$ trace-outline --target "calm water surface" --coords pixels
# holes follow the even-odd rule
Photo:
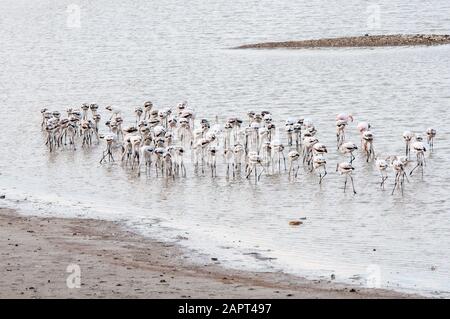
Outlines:
[[[279,270],[302,275],[327,278],[334,272],[336,280],[363,284],[379,278],[380,286],[448,297],[450,293],[450,239],[449,166],[450,46],[406,48],[248,51],[228,50],[233,46],[253,42],[383,33],[450,33],[450,3],[446,1],[379,1],[380,26],[368,30],[369,2],[363,1],[297,3],[293,1],[190,1],[188,5],[180,1],[24,1],[0,0],[0,126],[0,190],[8,199],[0,204],[36,213],[70,216],[97,217],[123,221],[144,234],[170,240],[175,239],[198,252],[198,259],[217,257],[228,266],[259,270]],[[289,182],[287,176],[263,176],[259,185],[241,179],[227,180],[221,165],[216,179],[197,175],[189,167],[188,178],[175,181],[141,177],[117,165],[97,165],[103,145],[94,146],[92,150],[66,151],[49,154],[43,143],[39,111],[43,106],[61,110],[87,102],[121,107],[131,122],[133,108],[151,99],[157,107],[173,106],[186,99],[201,117],[244,115],[247,110],[269,109],[279,125],[289,116],[305,116],[314,120],[320,141],[330,146],[328,175],[322,188],[317,185],[317,178],[302,170],[297,181]],[[405,129],[422,131],[431,125],[438,130],[437,148],[428,160],[424,180],[413,176],[403,197],[378,190],[378,173],[359,156],[355,163],[357,196],[342,193],[343,179],[332,170],[342,158],[334,150],[334,116],[341,112],[352,112],[357,120],[370,120],[376,137],[374,150],[383,154],[400,154],[403,150],[401,135]],[[73,3],[80,6],[80,28],[67,28],[68,6]],[[288,221],[307,217],[299,228],[288,227]],[[358,141],[354,124],[349,129],[349,138]],[[392,188],[392,174],[387,185]]]

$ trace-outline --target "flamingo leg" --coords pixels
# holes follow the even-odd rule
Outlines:
[[[398,184],[399,176],[400,173],[396,173],[396,176],[394,185],[391,195],[393,195],[396,188]]]
[[[327,175],[327,171],[325,169],[323,176],[321,173],[320,176],[319,185],[321,185],[324,177]]]
[[[413,172],[420,166],[420,162],[418,162],[416,166],[412,169],[409,175],[412,176]]]
[[[262,169],[259,175],[258,176],[258,180],[260,180],[260,178],[263,172],[265,171],[265,167],[260,163],[259,164],[261,165]]]
[[[295,178],[297,178],[298,174],[298,173],[300,166],[301,165],[297,164],[297,168],[295,172],[295,176],[294,174]]]
[[[100,161],[100,163],[101,165],[103,161],[106,157],[108,155],[106,151],[103,151],[103,155]]]
[[[382,179],[381,186],[384,191],[385,188],[385,183],[388,178],[388,176],[382,176]]]
[[[246,178],[248,179],[253,170],[253,168],[252,167],[248,167],[247,169],[247,173]]]
[[[353,193],[356,194],[357,194],[356,190],[355,190],[353,177],[350,175],[351,183],[352,183]]]

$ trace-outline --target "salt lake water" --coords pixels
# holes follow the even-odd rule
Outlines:
[[[206,260],[215,256],[225,265],[242,269],[286,272],[313,278],[328,278],[335,273],[336,280],[364,285],[379,281],[381,287],[444,297],[450,296],[450,171],[449,124],[450,87],[450,46],[420,47],[291,50],[229,50],[235,46],[248,43],[370,34],[418,33],[450,34],[450,3],[444,0],[426,1],[413,0],[332,2],[319,0],[303,3],[299,1],[145,1],[48,1],[0,0],[0,192],[8,197],[0,204],[34,214],[118,220],[145,235],[178,242],[196,252],[194,258]],[[118,165],[98,165],[104,145],[94,145],[92,149],[66,150],[49,154],[40,129],[41,107],[59,111],[86,103],[99,103],[103,117],[108,116],[103,107],[111,104],[122,109],[128,122],[134,121],[133,109],[149,99],[158,107],[173,106],[186,99],[200,118],[239,116],[243,118],[248,110],[270,110],[278,127],[290,116],[304,116],[314,120],[320,141],[329,146],[328,163],[329,174],[320,189],[316,177],[301,169],[297,180],[289,181],[287,175],[263,176],[257,185],[242,178],[226,179],[224,167],[219,160],[218,178],[196,174],[189,165],[187,178],[174,180],[141,176]],[[342,112],[352,113],[357,121],[369,121],[373,126],[375,152],[388,155],[403,154],[403,130],[422,132],[432,125],[438,132],[434,152],[427,157],[424,180],[414,175],[406,185],[404,196],[380,190],[378,172],[357,153],[354,178],[358,195],[343,194],[343,179],[333,169],[344,158],[335,151],[335,115]],[[359,139],[354,123],[348,127],[348,138],[358,143]],[[306,217],[300,227],[290,227],[288,222]],[[391,189],[394,177],[391,171],[386,186]]]

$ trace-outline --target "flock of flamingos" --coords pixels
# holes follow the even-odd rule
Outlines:
[[[196,120],[196,114],[187,106],[187,102],[180,103],[174,108],[155,109],[152,102],[145,102],[143,107],[137,107],[134,111],[136,118],[133,125],[125,127],[122,110],[111,106],[106,106],[106,110],[110,112],[110,117],[106,120],[107,133],[100,133],[99,124],[101,120],[98,104],[83,104],[80,109],[68,108],[64,117],[59,111],[50,111],[46,108],[41,110],[42,118],[41,128],[45,132],[47,148],[52,152],[60,148],[67,148],[75,150],[80,142],[82,147],[89,147],[95,142],[105,141],[105,146],[100,163],[113,162],[117,159],[140,174],[143,169],[148,175],[154,166],[156,175],[173,178],[186,176],[185,158],[188,150],[196,172],[208,170],[213,178],[217,173],[216,157],[222,157],[226,166],[226,177],[237,176],[243,171],[247,179],[254,178],[256,184],[260,179],[262,174],[281,174],[283,170],[287,171],[290,179],[297,178],[301,163],[308,172],[318,174],[318,183],[322,184],[324,178],[327,174],[326,165],[327,146],[318,141],[316,128],[310,119],[302,118],[288,118],[282,128],[276,128],[270,112],[248,112],[245,119],[230,116],[223,125],[217,119],[212,123],[206,119]],[[436,130],[432,128],[426,129],[426,144],[422,134],[405,131],[403,137],[405,144],[404,155],[377,158],[373,145],[374,138],[369,122],[360,122],[357,126],[361,141],[360,146],[367,163],[373,163],[380,173],[380,188],[384,190],[390,167],[395,174],[392,195],[398,189],[403,195],[404,181],[417,170],[423,175],[427,148],[432,152]],[[354,143],[346,140],[345,132],[350,122],[354,120],[352,114],[339,114],[336,118],[336,146],[339,152],[349,159],[337,164],[336,171],[345,176],[344,193],[350,179],[354,195],[356,193],[352,173],[355,169],[353,163],[358,146]],[[279,139],[284,135],[285,144]],[[408,166],[412,166],[411,170],[407,173]],[[287,166],[285,152],[287,153]]]

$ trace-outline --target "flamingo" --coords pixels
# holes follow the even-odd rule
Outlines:
[[[186,168],[184,162],[184,148],[180,146],[176,146],[174,149],[175,153],[175,170],[178,175],[181,169],[181,175],[182,177],[186,177]]]
[[[414,137],[414,134],[410,131],[405,131],[403,134],[403,138],[405,142],[406,149],[405,154],[406,157],[410,158],[410,148],[411,142]]]
[[[300,122],[298,122],[293,125],[294,141],[295,139],[296,150],[299,151],[301,150],[302,142],[302,129],[301,131],[303,121],[302,119],[300,124]]]
[[[277,156],[278,160],[278,163],[279,173],[281,173],[281,158],[283,158],[284,166],[284,167],[286,171],[286,162],[284,152],[284,146],[279,140],[275,140],[270,144],[272,144],[271,147],[273,152],[272,161],[272,168],[274,167],[273,162],[275,157]]]
[[[367,122],[361,122],[357,124],[357,129],[360,135],[361,139],[361,147],[363,147],[364,142],[363,135],[365,132],[370,130],[371,129],[371,125]]]
[[[379,171],[381,176],[381,180],[380,187],[384,190],[385,181],[388,179],[387,170],[387,169],[389,166],[388,162],[386,160],[382,159],[376,159],[375,164],[376,167]]]
[[[144,110],[144,119],[147,119],[150,114],[150,112],[153,107],[153,103],[150,101],[146,101],[144,104],[143,108]]]
[[[185,118],[180,118],[179,122],[179,126],[177,130],[177,134],[178,138],[184,148],[185,147],[191,144],[192,140],[193,134],[190,127],[189,120]]]
[[[310,158],[310,162],[309,164],[311,167],[311,172],[314,168],[314,157],[317,156],[322,155],[323,158],[324,154],[328,153],[327,148],[323,143],[316,142],[312,147],[312,152],[313,156],[311,160]]]
[[[262,166],[262,161],[261,156],[254,151],[250,151],[248,155],[248,159],[246,171],[246,178],[248,179],[253,171],[255,172],[255,184],[259,180],[262,173],[263,173],[265,169],[263,165]],[[257,171],[257,167],[258,165],[262,167],[262,169],[260,173],[258,175]]]
[[[427,139],[428,144],[430,148],[430,151],[433,151],[434,149],[434,139],[436,135],[436,130],[432,128],[428,128],[426,131]]]
[[[406,177],[405,168],[406,167],[405,160],[401,158],[398,157],[393,159],[392,166],[394,171],[396,175],[395,176],[395,181],[393,189],[391,195],[393,195],[395,191],[395,189],[400,188],[403,196],[404,190],[404,181]]]
[[[216,155],[217,151],[217,147],[213,145],[209,145],[207,149],[208,155],[208,157],[207,162],[211,169],[211,176],[216,178],[217,174]]]
[[[298,153],[299,152],[294,150],[288,153],[289,171],[289,176],[290,178],[292,171],[293,173],[293,166],[294,162],[297,163],[297,167],[295,169],[294,177],[297,178],[299,167],[300,167],[298,161],[300,157],[300,154]]]
[[[109,134],[101,135],[100,138],[103,138],[106,142],[107,146],[105,151],[103,151],[103,153],[102,157],[100,161],[100,165],[104,161],[107,156],[110,163],[111,161],[114,162],[113,151],[112,153],[114,143],[115,143],[116,138],[115,134],[111,133],[107,133]]]
[[[202,173],[204,173],[205,152],[206,149],[215,138],[215,136],[211,136],[210,138],[200,138],[196,143],[193,148],[195,152],[195,167],[198,168],[199,156],[201,159]]]
[[[345,129],[348,123],[347,121],[343,120],[337,120],[336,123],[336,132],[337,146],[338,150],[340,146],[344,143],[345,139]]]
[[[41,125],[41,129],[45,129],[48,119],[52,118],[51,117],[51,113],[50,113],[47,108],[42,108],[44,109],[41,109],[42,120]],[[70,116],[69,114],[68,116]]]
[[[325,157],[321,154],[317,154],[313,156],[313,167],[315,171],[319,173],[319,185],[321,185],[324,177],[327,175],[326,166],[326,161]]]
[[[242,161],[243,158],[245,153],[245,150],[243,145],[239,143],[238,143],[236,144],[235,144],[233,149],[234,161],[234,170],[238,170],[239,173],[241,171]]]
[[[140,107],[136,107],[134,111],[134,112],[136,116],[136,122],[135,120],[136,125],[139,123],[143,114],[143,109]]]
[[[110,106],[106,106],[105,109],[111,112],[111,115],[110,119],[111,121],[114,117],[116,118],[121,114],[121,110],[117,108]]]
[[[90,108],[89,104],[83,103],[85,104],[82,104],[81,108],[83,112],[82,115],[83,113],[82,117],[82,120],[85,120],[85,122],[88,118],[88,112]]]
[[[349,114],[341,113],[336,116],[336,121],[340,121],[341,120],[347,122],[353,122],[354,120],[354,118],[352,114]]]
[[[309,136],[305,135],[304,138],[303,144],[304,148],[303,161],[304,165],[305,163],[309,166],[311,163],[313,152],[313,146],[319,142],[317,138],[313,136]]]
[[[95,103],[91,103],[89,107],[91,111],[93,117],[97,116],[98,115],[97,111],[98,112],[99,105]]]
[[[336,172],[339,172],[340,175],[345,175],[344,192],[345,194],[347,183],[348,177],[350,177],[352,185],[353,193],[356,194],[356,190],[355,190],[353,178],[352,173],[354,169],[354,168],[351,163],[346,162],[342,162],[342,163],[337,164]]]
[[[270,122],[271,124],[273,119],[271,113],[267,112],[268,111],[264,111],[260,113],[263,115],[263,119],[266,125],[270,124]]]
[[[140,148],[140,158],[138,171],[138,175],[140,175],[141,170],[141,166],[144,165],[147,173],[148,172],[149,172],[151,168],[152,160],[154,154],[155,148],[155,147],[151,145],[152,140],[148,137],[149,138],[144,138],[143,143],[143,144]]]
[[[345,155],[346,154],[350,154],[350,164],[352,164],[355,157],[353,154],[354,151],[358,149],[358,148],[355,143],[350,142],[346,142],[342,144],[340,148],[341,153]]]
[[[250,126],[254,119],[256,113],[253,111],[248,111],[247,114],[248,121],[248,125]]]
[[[366,155],[366,162],[367,162],[371,161],[369,160],[375,157],[375,154],[373,146],[373,141],[374,137],[372,132],[370,131],[366,131],[362,133],[363,146],[363,150]]]
[[[287,144],[288,146],[292,146],[293,144],[293,136],[294,130],[293,125],[287,125],[285,126],[285,130],[287,137]]]
[[[423,179],[423,168],[425,164],[425,155],[424,155],[427,149],[426,149],[425,145],[420,138],[417,140],[411,145],[413,149],[416,153],[417,164],[411,171],[409,175],[411,176],[416,169],[420,167],[422,177]]]

